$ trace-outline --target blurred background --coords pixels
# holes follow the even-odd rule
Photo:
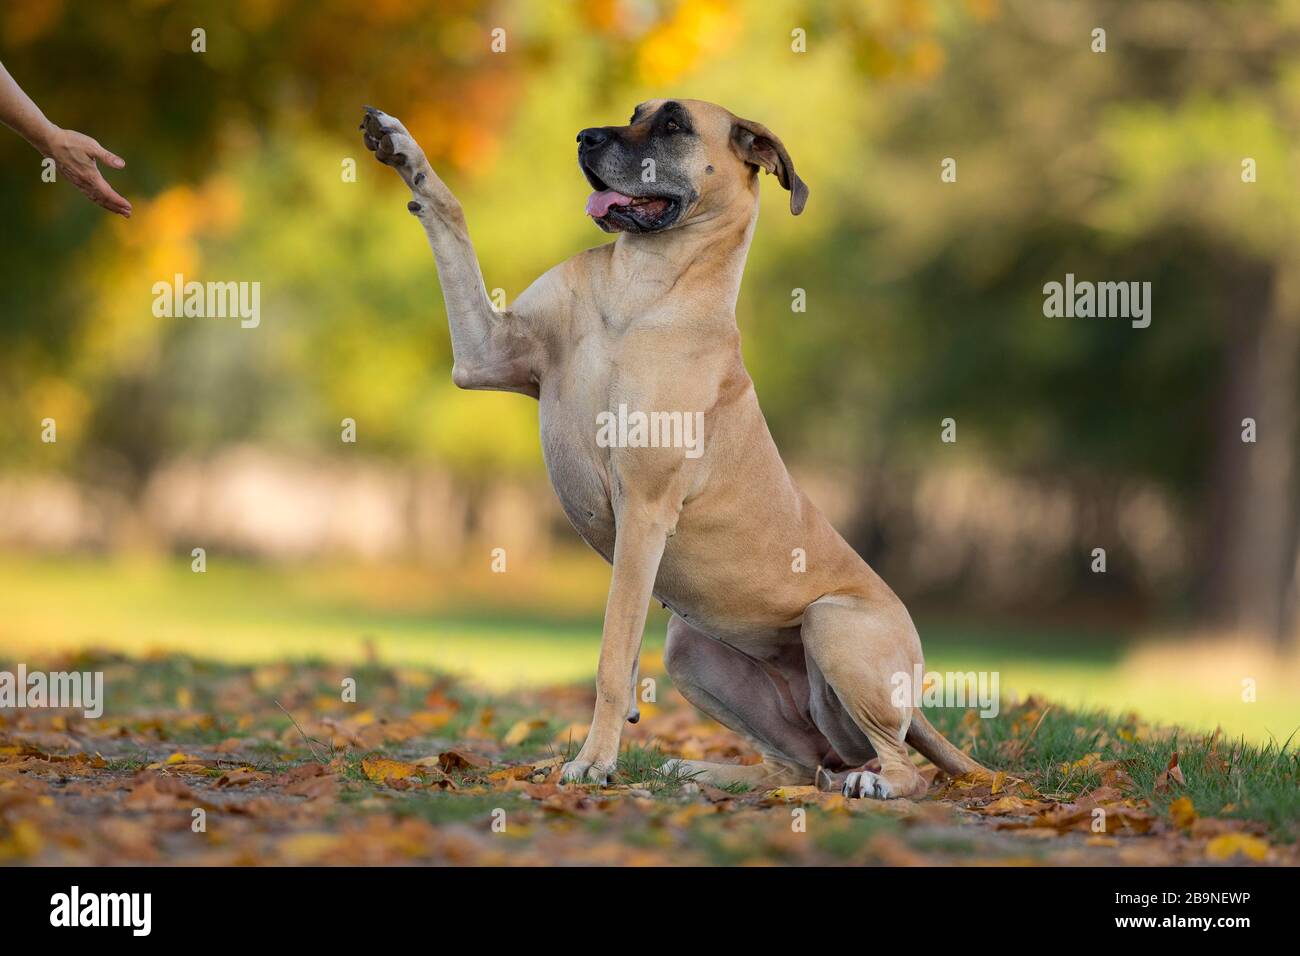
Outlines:
[[[445,316],[431,256],[396,175],[371,161],[356,130],[364,103],[400,116],[463,202],[489,287],[511,299],[551,264],[607,239],[587,220],[573,137],[581,127],[624,123],[637,101],[665,95],[711,99],[778,132],[812,191],[807,213],[795,220],[774,180],[764,180],[763,210],[738,308],[747,362],[778,445],[813,499],[914,610],[932,669],[998,669],[1003,688],[1265,739],[1300,727],[1298,435],[1300,388],[1300,1],[1028,0],[417,2],[410,0],[232,0],[217,2],[8,0],[0,10],[0,59],[57,125],[82,130],[128,160],[109,180],[136,208],[130,222],[105,215],[67,185],[42,183],[39,156],[12,134],[0,141],[0,658],[91,646],[237,659],[373,656],[447,668],[493,686],[583,679],[593,672],[609,568],[569,530],[542,470],[534,401],[453,388]],[[154,316],[152,285],[175,276],[261,283],[261,323]],[[1080,279],[1153,283],[1152,323],[1042,316],[1044,282]],[[647,654],[660,647],[665,618],[657,610],[647,630]],[[945,417],[957,420],[957,443],[939,441]],[[957,159],[957,182],[939,181],[944,158]],[[791,312],[792,289],[806,289],[807,312]],[[207,549],[207,572],[190,571],[195,547]],[[356,420],[357,442],[340,441],[342,419]],[[57,422],[57,443],[40,440],[45,418]],[[1256,420],[1258,441],[1242,443],[1245,417]],[[492,549],[505,549],[506,572],[492,572]],[[1106,549],[1106,573],[1093,572],[1094,548]],[[1245,158],[1256,161],[1257,182],[1241,181]]]

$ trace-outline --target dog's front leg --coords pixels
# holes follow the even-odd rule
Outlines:
[[[596,685],[596,703],[588,736],[577,757],[563,766],[561,782],[605,783],[616,765],[622,726],[628,716],[634,690],[632,685],[650,600],[670,525],[645,512],[632,517],[624,516],[617,526],[611,582],[604,622]]]
[[[454,358],[453,379],[459,387],[513,391],[537,396],[539,349],[531,318],[519,312],[496,313],[488,296],[460,203],[433,170],[421,148],[398,119],[368,106],[361,127],[365,144],[380,162],[395,168],[412,193],[407,209],[421,221],[433,251],[444,297]]]

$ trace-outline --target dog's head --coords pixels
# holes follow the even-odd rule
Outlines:
[[[696,219],[714,215],[728,205],[756,194],[755,178],[760,168],[776,175],[781,185],[791,192],[790,208],[797,216],[805,206],[809,190],[795,172],[794,165],[781,140],[761,124],[738,118],[722,107],[696,100],[655,100],[638,105],[628,125],[584,129],[578,135],[580,168],[595,191],[588,199],[587,212],[605,232],[660,232]]]

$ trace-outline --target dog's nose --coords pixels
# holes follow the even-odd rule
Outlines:
[[[602,146],[609,141],[611,135],[607,128],[588,128],[583,130],[578,134],[577,141],[584,149],[594,149]]]

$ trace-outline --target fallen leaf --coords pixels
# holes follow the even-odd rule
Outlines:
[[[1179,752],[1174,750],[1165,771],[1156,776],[1154,787],[1155,792],[1159,793],[1168,789],[1171,783],[1175,783],[1181,786],[1185,786],[1185,779],[1179,764]]]
[[[1188,796],[1183,796],[1171,803],[1169,807],[1170,816],[1175,825],[1183,829],[1191,827],[1196,821],[1197,817],[1192,800]]]
[[[403,780],[413,777],[420,776],[423,770],[414,764],[382,758],[367,758],[362,761],[362,769],[367,778],[376,783],[383,783],[389,780]]]
[[[1030,812],[1026,801],[1016,796],[1008,795],[981,808],[980,812],[989,815],[998,815],[1024,813]]]
[[[168,765],[195,763],[202,763],[203,758],[196,755],[191,755],[180,752],[176,752],[171,755],[163,762]]]
[[[315,863],[339,849],[342,841],[340,837],[324,833],[303,833],[290,836],[279,842],[279,852],[289,861],[298,864],[306,864]]]
[[[491,766],[491,761],[483,757],[461,750],[453,749],[439,754],[438,763],[443,771],[449,771],[455,769],[467,770],[474,769],[482,769]]]
[[[789,786],[773,789],[767,793],[767,797],[774,800],[790,801],[814,798],[821,793],[815,786]]]
[[[1206,846],[1206,857],[1212,860],[1226,861],[1240,854],[1255,862],[1262,862],[1267,858],[1270,847],[1265,840],[1243,833],[1235,833],[1214,837]]]
[[[542,719],[519,720],[510,728],[502,739],[503,744],[507,746],[516,746],[524,742],[533,731],[545,728],[548,722]]]
[[[0,860],[30,858],[39,854],[44,844],[40,831],[32,821],[21,818],[12,825],[8,834],[0,837]]]
[[[189,807],[197,806],[198,802],[193,793],[186,784],[178,779],[157,774],[148,774],[142,773],[135,778],[135,782],[124,802],[125,807],[140,810],[172,810],[182,806]]]
[[[528,779],[537,773],[533,766],[525,764],[492,772],[488,776],[489,781],[496,783],[524,780]]]

